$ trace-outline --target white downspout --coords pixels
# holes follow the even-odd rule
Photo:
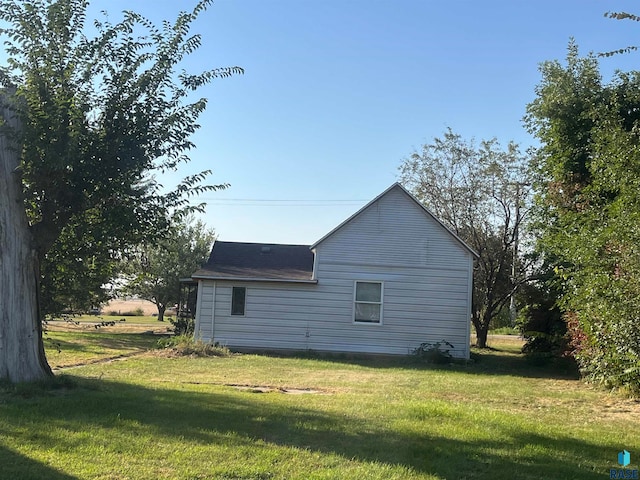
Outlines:
[[[194,334],[194,338],[197,340],[202,339],[201,330],[201,308],[203,292],[203,285],[202,280],[198,280],[197,296],[196,307],[196,322]]]
[[[212,308],[211,329],[211,343],[213,344],[215,340],[215,322],[216,298],[216,288],[217,284],[215,281],[213,284],[213,293]]]

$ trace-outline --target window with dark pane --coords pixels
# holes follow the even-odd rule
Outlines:
[[[246,293],[246,287],[232,287],[232,296],[231,315],[245,315]]]

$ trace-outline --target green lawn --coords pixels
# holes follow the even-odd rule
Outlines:
[[[209,358],[167,358],[154,353],[131,356],[121,361],[98,363],[66,370],[56,389],[9,388],[0,391],[0,478],[30,479],[406,479],[609,479],[609,469],[616,467],[616,453],[625,448],[633,454],[631,468],[638,468],[640,409],[637,403],[583,385],[565,365],[558,370],[529,364],[510,343],[493,342],[500,349],[481,353],[478,363],[428,368],[401,360],[362,360],[345,358],[283,358],[253,355]],[[112,357],[113,351],[133,353],[145,348],[150,337],[85,334],[56,334],[70,350],[66,363],[92,352],[93,360]]]
[[[47,332],[44,341],[48,360],[51,367],[56,369],[107,360],[126,357],[144,352],[155,346],[159,337],[151,335],[84,331],[80,332]]]

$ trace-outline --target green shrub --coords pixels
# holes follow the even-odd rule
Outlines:
[[[186,335],[193,335],[195,331],[195,320],[190,317],[176,317],[174,320],[172,317],[168,317],[169,321],[173,326],[175,335],[177,336]]]
[[[450,363],[454,360],[449,350],[455,348],[452,344],[444,340],[438,342],[432,343],[427,342],[423,343],[418,347],[412,351],[412,355],[419,359],[419,360],[427,363],[440,364],[446,364]]]
[[[552,272],[546,272],[544,278],[537,282],[523,285],[521,289],[521,299],[525,305],[520,314],[518,324],[521,334],[525,341],[523,348],[523,353],[530,355],[544,354],[540,358],[547,356],[564,357],[570,355],[569,335],[567,333],[567,326],[561,310],[557,303],[561,294],[556,284],[557,280],[553,277]]]
[[[158,347],[167,351],[174,355],[181,356],[195,356],[200,357],[227,356],[232,355],[228,348],[219,345],[218,343],[214,344],[207,343],[200,340],[196,340],[192,335],[177,335],[164,338],[158,341]]]

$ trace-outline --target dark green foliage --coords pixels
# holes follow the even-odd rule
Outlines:
[[[523,352],[530,355],[539,353],[543,353],[561,357],[570,353],[569,342],[566,324],[564,320],[562,311],[557,304],[559,292],[547,289],[543,283],[533,282],[523,286],[521,292],[522,302],[525,306],[520,313],[519,329],[526,342],[523,348]]]
[[[576,46],[571,43],[565,67],[558,62],[546,62],[541,68],[543,79],[537,90],[538,97],[528,108],[527,126],[542,141],[538,159],[537,228],[539,232],[539,249],[544,252],[562,286],[561,308],[569,315],[569,332],[572,337],[572,347],[583,373],[589,378],[610,387],[623,387],[636,392],[640,392],[640,251],[640,125],[640,74],[618,72],[609,83],[602,82],[595,57],[580,58]]]
[[[180,356],[191,356],[204,357],[221,356],[226,357],[232,354],[226,347],[221,346],[217,343],[214,344],[206,343],[201,340],[194,339],[193,335],[183,334],[176,335],[164,338],[158,341],[158,347],[167,351],[173,355]]]
[[[193,317],[187,316],[180,316],[168,319],[173,326],[174,333],[177,335],[193,335],[195,331],[195,321]]]
[[[454,360],[449,351],[455,347],[453,345],[445,340],[442,340],[434,343],[425,342],[420,344],[421,345],[412,351],[412,355],[423,362],[435,364],[446,364],[450,363]]]

